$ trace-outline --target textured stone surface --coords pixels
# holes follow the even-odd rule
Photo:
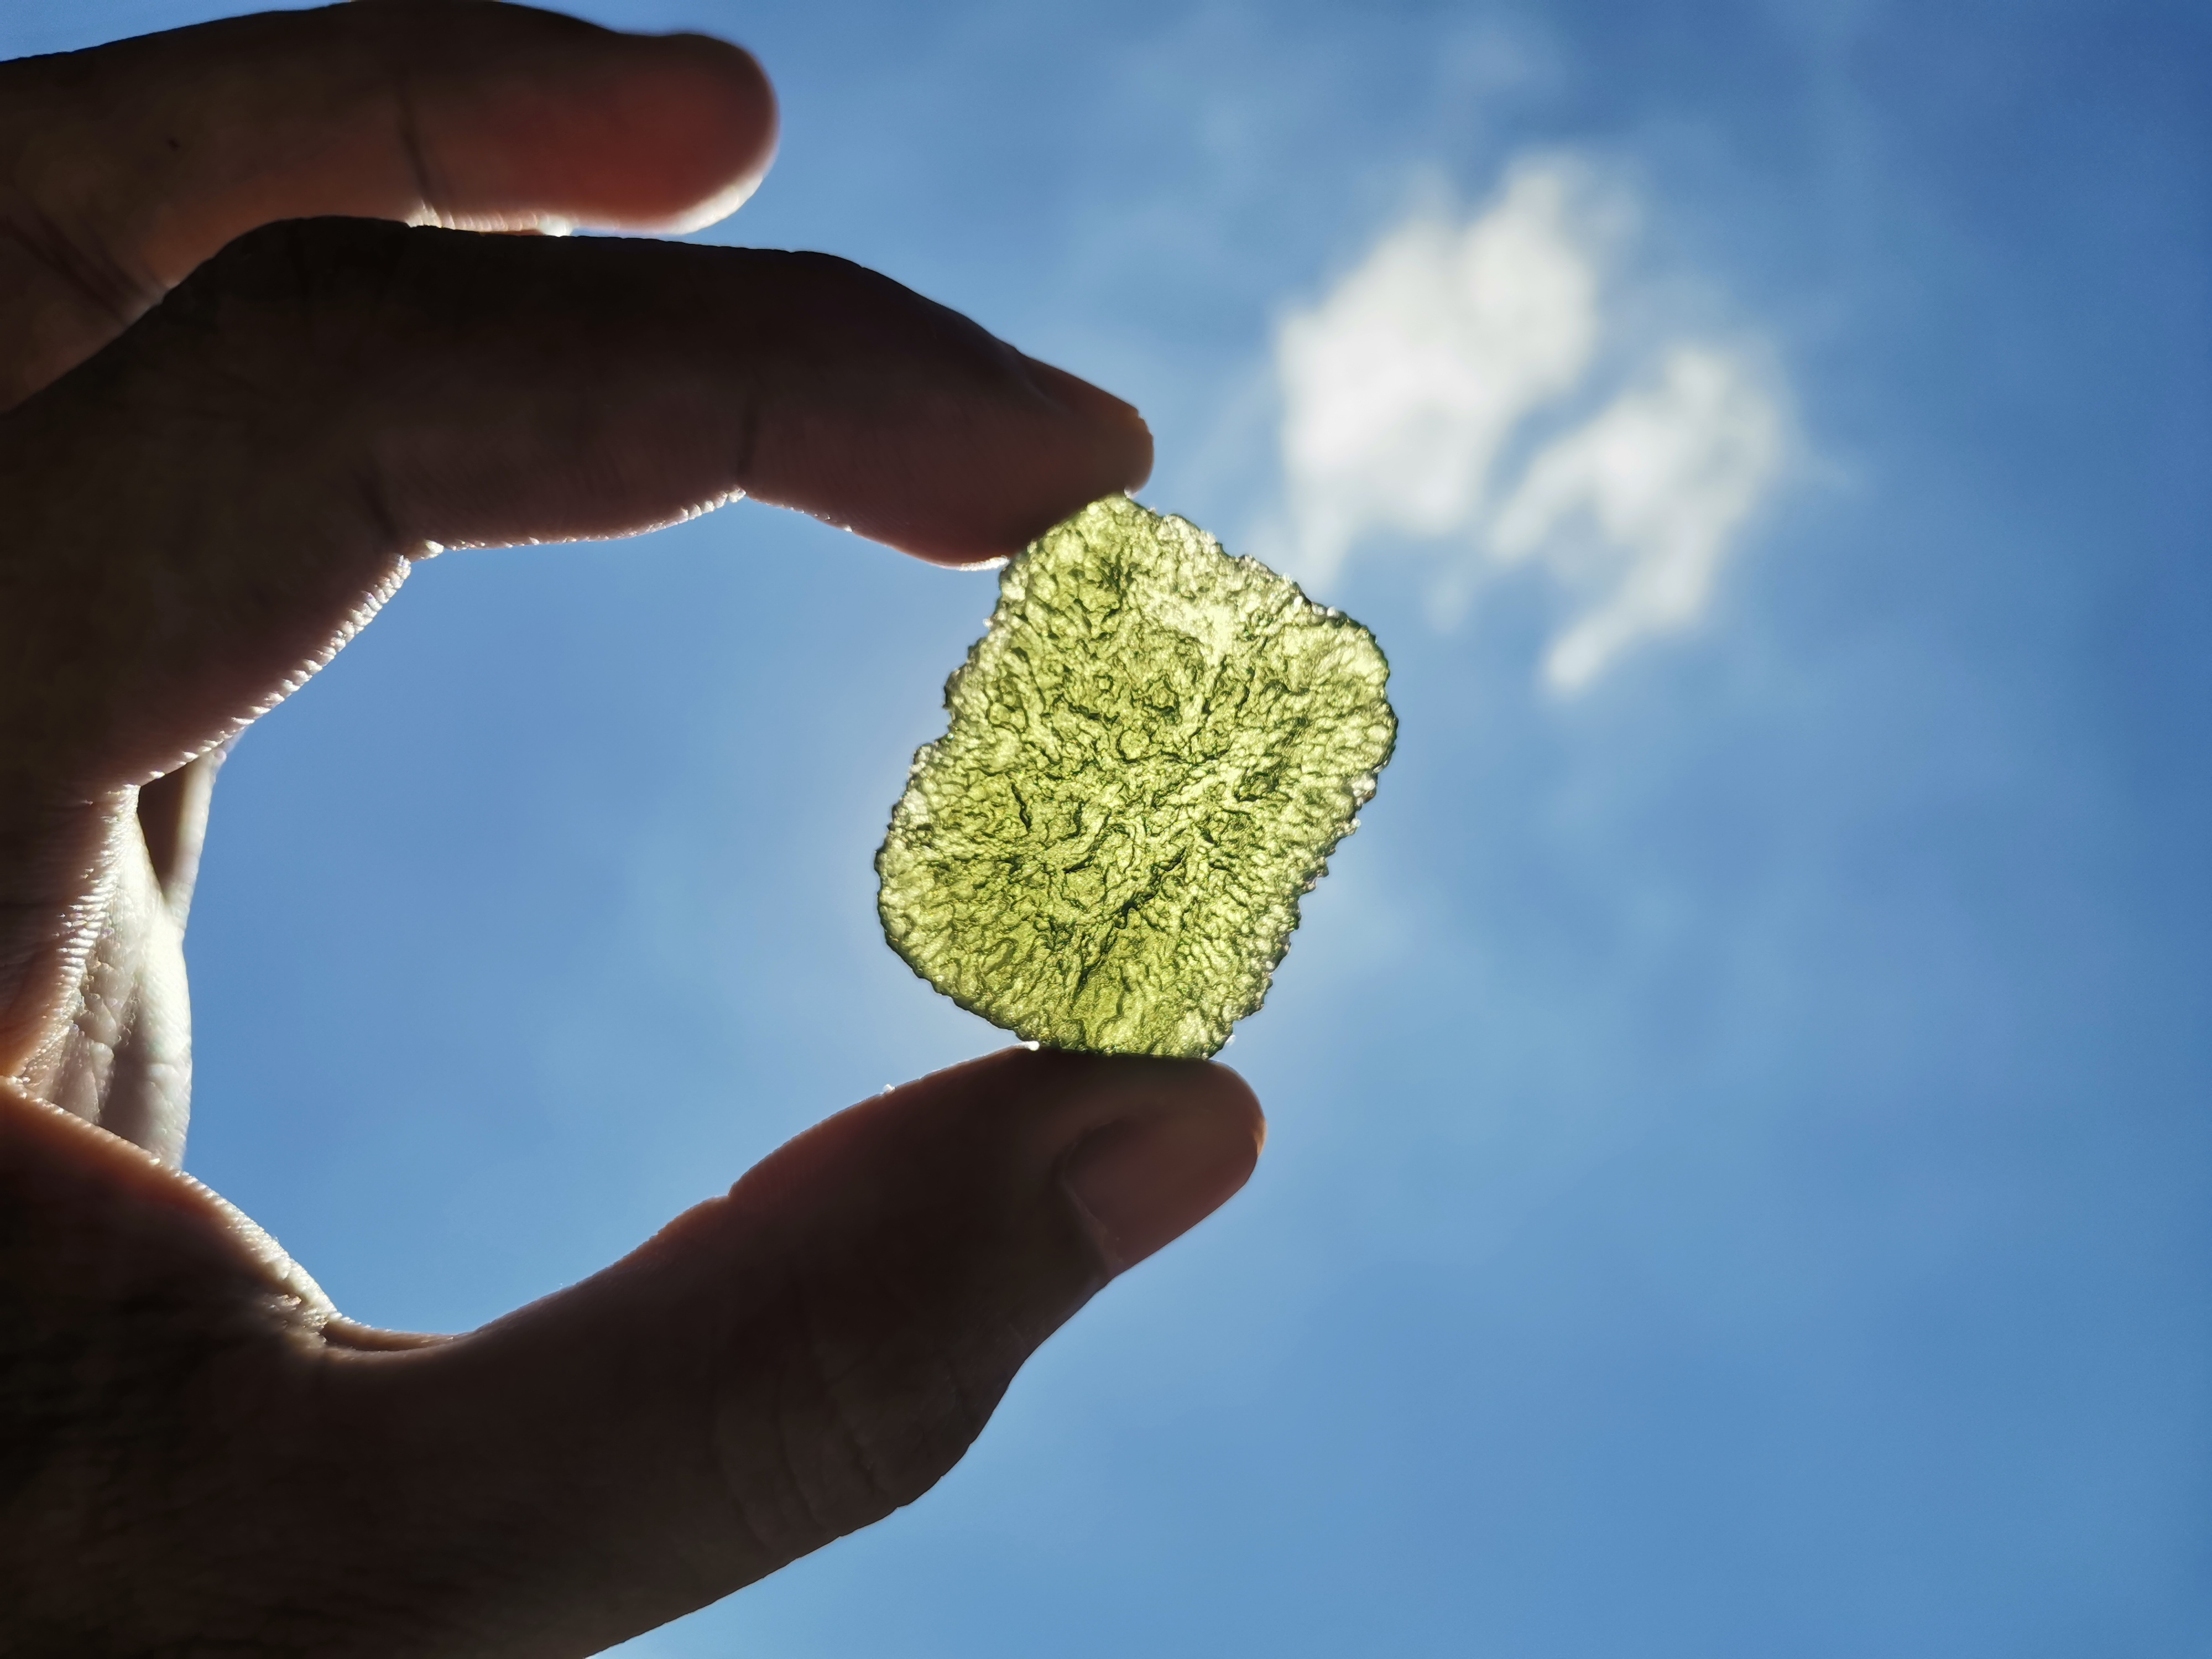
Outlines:
[[[1297,903],[1369,796],[1395,737],[1383,656],[1366,630],[1251,559],[1232,558],[1196,526],[1113,495],[1055,527],[1006,568],[991,625],[946,687],[951,729],[919,752],[877,861],[885,936],[916,971],[957,1002],[1024,1037],[1064,1048],[1186,1056],[1211,1055],[1261,1000],[1298,919]]]

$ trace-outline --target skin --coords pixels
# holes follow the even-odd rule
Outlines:
[[[777,126],[768,81],[743,51],[700,37],[629,38],[519,7],[380,3],[246,19],[0,68],[0,1654],[565,1655],[591,1653],[724,1595],[921,1495],[959,1458],[1029,1353],[1112,1277],[1197,1223],[1249,1177],[1264,1130],[1249,1091],[1218,1066],[1006,1050],[835,1115],[604,1273],[472,1334],[433,1339],[349,1322],[253,1224],[179,1170],[191,1089],[183,937],[216,764],[228,740],[331,658],[433,550],[637,532],[749,492],[948,565],[1003,556],[1083,502],[1146,476],[1151,439],[1133,410],[882,277],[822,255],[483,234],[569,225],[690,228],[732,210],[767,169]]]

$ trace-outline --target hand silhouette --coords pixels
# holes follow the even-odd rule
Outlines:
[[[372,1331],[345,1320],[252,1223],[179,1172],[191,1075],[182,938],[215,763],[228,739],[326,661],[431,551],[636,532],[747,494],[827,518],[930,561],[962,563],[1006,554],[1086,500],[1142,481],[1151,440],[1133,410],[877,275],[825,256],[490,230],[692,228],[736,207],[773,154],[774,95],[749,56],[712,40],[628,37],[520,7],[380,2],[242,19],[0,68],[0,1654],[568,1655],[592,1652],[716,1598],[920,1495],[963,1454],[1025,1357],[1109,1279],[1209,1214],[1248,1178],[1263,1129],[1249,1091],[1221,1067],[1006,1050],[833,1115],[603,1273],[471,1334],[442,1339]]]

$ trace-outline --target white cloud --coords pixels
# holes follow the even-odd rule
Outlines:
[[[1439,544],[1447,554],[1434,591],[1440,620],[1454,621],[1482,575],[1504,568],[1539,563],[1571,590],[1578,605],[1547,652],[1545,678],[1562,693],[1586,687],[1632,642],[1695,620],[1744,524],[1778,475],[1787,445],[1778,389],[1748,353],[1692,338],[1656,339],[1627,366],[1641,369],[1596,415],[1540,447],[1514,478],[1497,476],[1534,419],[1592,384],[1601,366],[1620,359],[1620,284],[1607,254],[1625,216],[1619,193],[1601,192],[1588,168],[1551,157],[1515,167],[1492,207],[1464,226],[1419,214],[1395,228],[1312,310],[1285,319],[1276,343],[1293,571],[1311,587],[1329,582],[1354,547],[1380,531]]]
[[[1434,218],[1417,218],[1392,231],[1316,310],[1285,321],[1276,354],[1285,399],[1283,441],[1302,575],[1325,581],[1363,531],[1381,527],[1437,537],[1466,526],[1481,504],[1497,450],[1532,410],[1572,388],[1584,374],[1598,339],[1598,275],[1569,221],[1576,182],[1562,167],[1522,170],[1490,213],[1461,229]]]
[[[1571,569],[1579,551],[1577,530],[1595,541],[1594,562],[1608,567],[1607,590],[1557,637],[1546,655],[1546,677],[1559,690],[1576,690],[1593,679],[1624,646],[1644,635],[1683,626],[1699,614],[1735,533],[1770,484],[1783,458],[1783,429],[1777,405],[1744,359],[1706,346],[1672,347],[1652,382],[1623,392],[1593,419],[1542,449],[1491,522],[1488,541],[1492,557],[1508,563],[1545,556]]]

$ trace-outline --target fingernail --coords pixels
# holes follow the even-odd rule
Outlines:
[[[1068,410],[1127,435],[1140,437],[1148,455],[1152,441],[1149,427],[1136,407],[1091,382],[1042,361],[1026,357],[1032,380],[1050,397]]]
[[[1093,1223],[1109,1270],[1118,1274],[1179,1237],[1218,1208],[1246,1183],[1260,1150],[1251,1121],[1234,1113],[1193,1108],[1113,1124],[1096,1131],[1074,1148],[1062,1175],[1068,1191]]]

